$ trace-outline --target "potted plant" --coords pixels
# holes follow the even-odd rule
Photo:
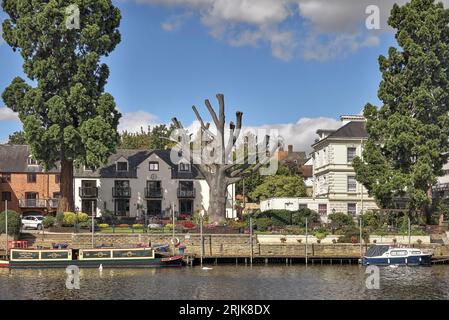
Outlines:
[[[288,240],[284,237],[281,237],[280,239],[281,243],[284,243]]]
[[[302,243],[302,239],[297,239],[298,244],[299,243]]]

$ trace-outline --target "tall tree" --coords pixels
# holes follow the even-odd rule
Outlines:
[[[25,135],[23,131],[17,131],[10,135],[9,136],[8,144],[13,145],[25,145],[26,143]]]
[[[400,48],[390,47],[388,57],[380,56],[379,61],[382,78],[378,95],[383,104],[379,109],[369,103],[363,112],[367,119],[366,128],[369,135],[363,154],[363,160],[359,158],[355,159],[353,164],[359,181],[365,185],[369,191],[383,207],[393,206],[396,198],[407,198],[409,212],[425,208],[432,202],[428,191],[436,181],[436,177],[442,175],[442,166],[448,161],[449,141],[449,10],[445,9],[442,3],[436,3],[432,0],[413,0],[403,6],[394,5],[388,22],[396,31],[396,39]]]
[[[61,167],[61,198],[58,211],[73,210],[73,166],[81,163],[93,168],[105,163],[109,155],[113,152],[118,141],[117,127],[120,116],[112,96],[104,91],[109,73],[107,65],[100,62],[102,56],[108,56],[120,41],[119,27],[121,16],[119,9],[113,6],[111,0],[2,0],[3,11],[10,16],[3,23],[3,39],[15,50],[19,51],[24,61],[23,66],[24,73],[37,85],[32,86],[19,77],[14,79],[3,93],[2,97],[7,107],[18,113],[24,127],[25,136],[34,157],[47,169],[54,167],[58,161]],[[79,26],[76,24],[79,13]]]
[[[214,129],[210,124],[205,122],[194,105],[192,108],[201,126],[200,132],[201,136],[200,145],[192,146],[191,135],[183,129],[181,122],[176,118],[171,119],[177,129],[175,132],[177,145],[172,150],[172,157],[174,158],[181,153],[184,159],[194,162],[199,170],[205,178],[210,188],[208,215],[212,221],[217,222],[224,219],[226,214],[227,187],[256,172],[269,162],[278,148],[279,142],[271,143],[269,135],[265,136],[262,142],[250,141],[245,144],[251,149],[234,159],[234,150],[242,129],[243,112],[236,112],[236,123],[230,121],[228,132],[225,127],[225,103],[223,94],[216,94],[219,105],[219,111],[218,116],[209,100],[205,100],[205,104],[212,118]],[[195,152],[196,148],[200,152]]]
[[[141,131],[136,133],[125,131],[120,134],[120,148],[127,149],[165,149],[173,146],[175,144],[170,140],[171,132],[175,129],[173,125],[171,125],[168,127],[164,124],[160,125],[157,125],[153,127],[148,126],[147,132],[142,129],[141,127]]]

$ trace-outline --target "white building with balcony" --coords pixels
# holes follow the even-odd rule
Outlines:
[[[207,211],[209,204],[209,186],[199,172],[195,165],[187,163],[174,164],[170,158],[170,150],[117,150],[117,152],[109,157],[107,165],[97,170],[93,171],[86,168],[81,168],[75,171],[74,187],[75,193],[75,206],[82,212],[90,213],[94,210],[99,217],[105,211],[109,211],[118,216],[129,217],[143,217],[146,212],[149,217],[170,217],[174,209],[176,217],[181,214],[192,215],[198,212]],[[226,214],[228,218],[236,217],[234,190],[233,186],[229,186]]]
[[[330,130],[322,129],[317,131],[318,138],[313,145],[312,159],[313,167],[313,196],[308,198],[283,198],[269,199],[261,202],[261,210],[276,209],[283,209],[296,210],[307,207],[318,212],[322,217],[322,221],[326,221],[329,213],[341,212],[356,216],[368,210],[378,208],[373,198],[369,197],[368,193],[361,183],[356,182],[352,161],[357,156],[362,157],[364,143],[368,137],[365,128],[365,118],[361,116],[341,116],[342,126],[336,130]]]

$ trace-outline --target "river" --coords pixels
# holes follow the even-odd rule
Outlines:
[[[67,274],[64,269],[22,270],[0,270],[0,299],[165,299],[233,299],[237,300],[254,299],[287,299],[449,299],[449,266],[416,267],[380,268],[379,289],[367,289],[365,267],[350,265],[338,266],[334,265],[314,266],[295,265],[291,266],[273,265],[238,266],[232,265],[218,265],[209,270],[204,270],[199,267],[190,268],[162,269],[105,269],[101,271],[94,269],[81,269],[80,274],[80,289],[66,289]]]

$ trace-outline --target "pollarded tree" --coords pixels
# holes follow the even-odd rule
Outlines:
[[[383,207],[390,207],[397,198],[406,198],[410,211],[427,208],[431,201],[429,190],[436,181],[436,177],[442,174],[442,166],[448,161],[449,140],[449,10],[431,0],[413,0],[403,6],[394,5],[388,23],[397,30],[396,38],[401,49],[390,47],[388,57],[380,56],[379,61],[382,78],[378,94],[383,104],[379,109],[369,103],[363,112],[367,119],[366,127],[369,137],[363,155],[363,160],[358,158],[353,161],[358,180],[366,186],[369,191]]]
[[[273,156],[281,142],[272,140],[280,138],[270,139],[269,135],[264,135],[261,142],[256,141],[257,135],[244,135],[244,148],[239,152],[235,152],[236,144],[242,131],[242,112],[236,112],[236,123],[229,122],[229,131],[225,127],[225,106],[223,94],[218,94],[219,110],[218,116],[209,101],[205,99],[205,104],[212,118],[214,128],[203,120],[196,107],[192,107],[201,127],[197,140],[192,141],[191,136],[183,127],[180,121],[176,118],[171,119],[176,128],[172,140],[178,143],[172,150],[171,156],[177,162],[183,159],[193,162],[204,177],[210,187],[208,215],[211,220],[215,222],[222,220],[226,217],[226,209],[227,189],[229,185],[236,183],[242,179],[249,176],[258,171],[265,175],[275,174],[277,170],[277,161]]]
[[[58,161],[61,166],[61,198],[58,211],[70,211],[74,210],[73,195],[73,164],[84,164],[89,167],[96,167],[106,162],[109,155],[114,151],[118,138],[117,128],[120,115],[117,110],[113,97],[104,91],[109,73],[107,65],[100,62],[101,57],[109,55],[120,41],[119,27],[121,16],[119,9],[113,6],[110,0],[2,0],[3,11],[10,16],[3,23],[3,39],[16,51],[18,49],[24,61],[23,69],[28,78],[34,81],[34,87],[20,78],[15,78],[3,93],[2,97],[7,107],[18,113],[23,125],[26,139],[35,158],[47,169],[54,167]]]

